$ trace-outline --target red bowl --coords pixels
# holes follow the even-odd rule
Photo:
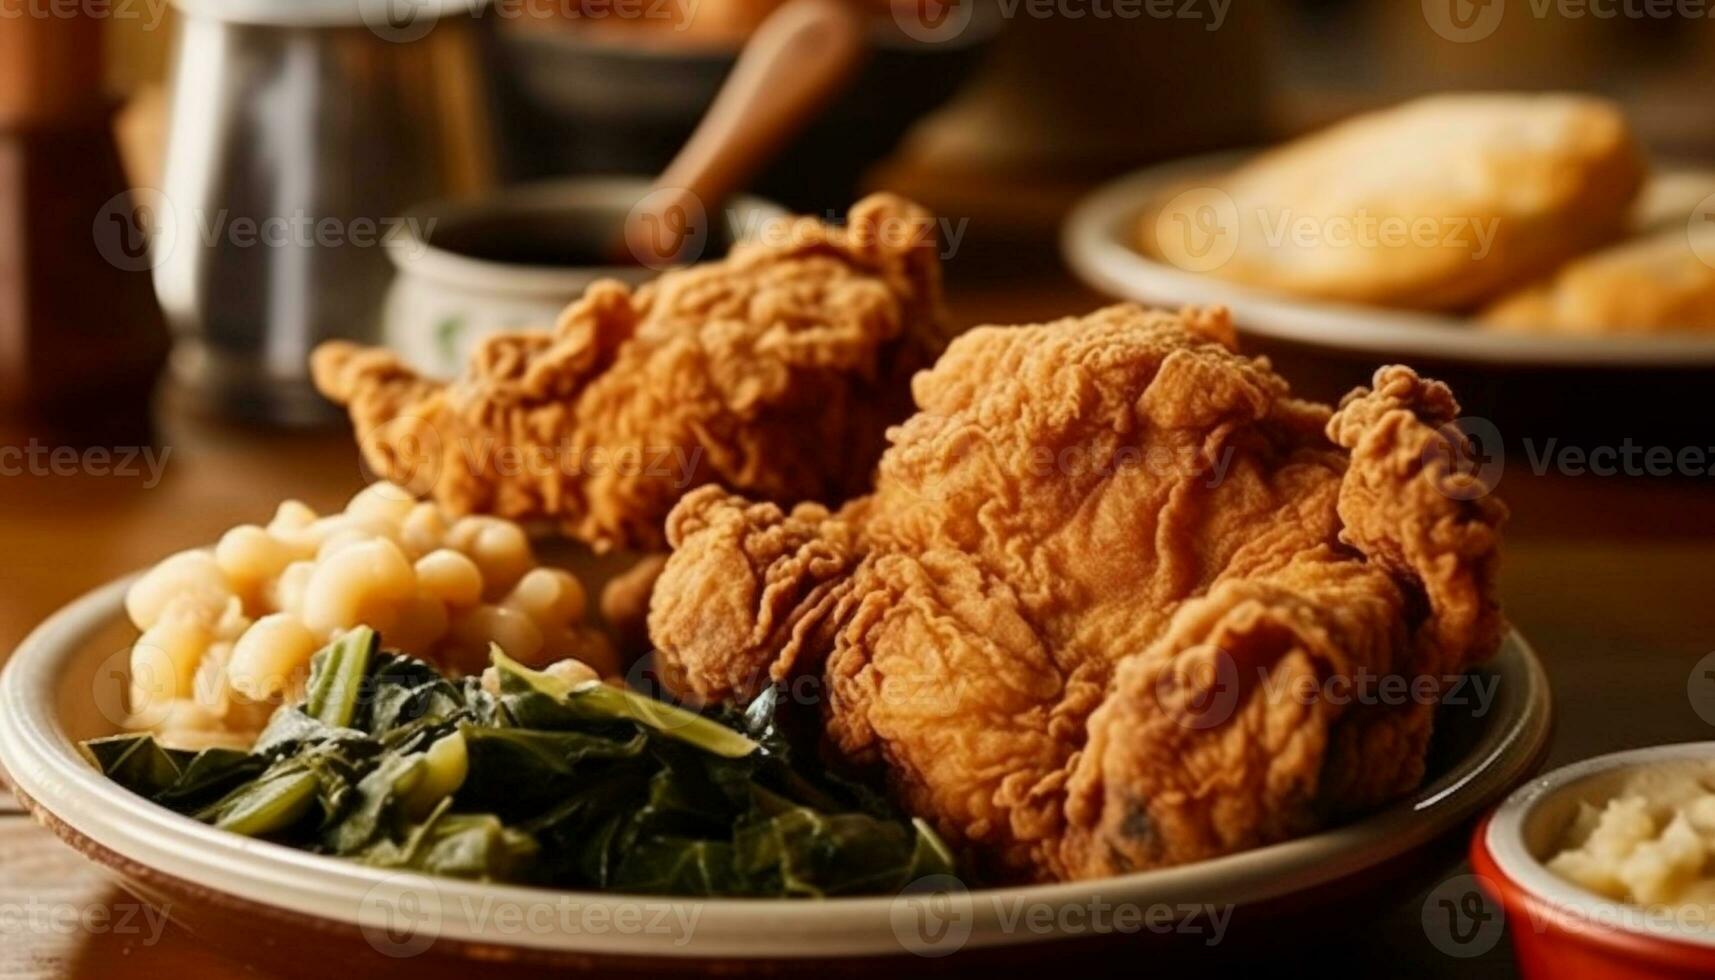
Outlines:
[[[1658,980],[1715,976],[1715,931],[1699,930],[1675,922],[1661,910],[1650,910],[1606,899],[1559,877],[1543,864],[1582,801],[1599,802],[1611,797],[1629,773],[1659,762],[1715,759],[1715,743],[1691,743],[1656,747],[1600,757],[1556,770],[1519,789],[1475,829],[1469,856],[1478,882],[1503,912],[1521,973],[1529,980],[1555,980],[1572,977],[1598,977],[1622,980]]]

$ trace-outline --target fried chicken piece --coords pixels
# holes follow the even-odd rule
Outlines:
[[[615,281],[599,282],[565,311],[552,332],[528,331],[488,337],[475,351],[465,375],[447,384],[419,377],[390,352],[336,341],[319,347],[312,360],[316,385],[329,398],[348,407],[366,460],[383,477],[434,497],[454,512],[485,512],[520,520],[552,519],[568,534],[601,548],[661,548],[663,518],[686,490],[711,483],[767,499],[841,501],[868,489],[887,426],[909,414],[909,376],[931,363],[946,341],[933,220],[922,209],[893,196],[875,195],[854,206],[844,229],[801,217],[767,243],[739,245],[726,260],[668,273],[634,293]]]
[[[770,684],[809,674],[822,680],[824,728],[836,753],[852,763],[881,763],[900,802],[1008,878],[1075,879],[1181,863],[1280,840],[1400,795],[1419,782],[1440,683],[1492,655],[1503,626],[1493,593],[1502,505],[1458,465],[1468,447],[1449,423],[1459,412],[1449,390],[1402,367],[1386,368],[1335,411],[1295,399],[1266,361],[1238,356],[1225,311],[1152,312],[1121,306],[1043,326],[977,329],[960,339],[912,386],[920,412],[892,432],[874,493],[834,512],[814,503],[783,509],[705,488],[686,497],[667,521],[673,553],[655,591],[649,624],[667,683],[700,699],[746,701]],[[1418,682],[1419,701],[1403,704],[1339,694],[1338,684],[1396,675]]]

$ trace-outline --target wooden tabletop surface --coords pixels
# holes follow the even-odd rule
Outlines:
[[[1498,490],[1514,509],[1505,555],[1504,602],[1511,618],[1542,652],[1553,680],[1559,724],[1549,765],[1623,747],[1710,737],[1686,693],[1691,666],[1715,648],[1715,480],[1707,476],[1623,477],[1549,471],[1539,476],[1515,451]],[[136,475],[8,471],[0,480],[0,539],[6,543],[0,602],[0,651],[8,651],[42,618],[83,591],[176,550],[207,543],[232,524],[266,519],[282,496],[298,497],[319,509],[338,507],[366,478],[345,432],[288,435],[211,423],[170,405],[160,413],[159,474],[139,455]],[[173,925],[160,928],[90,864],[34,824],[0,793],[0,977],[269,977],[271,956],[261,949],[246,964],[219,959]],[[1512,975],[1505,943],[1469,962],[1438,953],[1423,935],[1421,894],[1404,896],[1369,923],[1348,923],[1339,958],[1397,975]],[[954,278],[954,311],[964,322],[1021,322],[1085,310],[1101,301],[1051,272],[1024,282]],[[1638,443],[1651,444],[1651,431],[1632,432]],[[1707,417],[1707,394],[1695,410]]]

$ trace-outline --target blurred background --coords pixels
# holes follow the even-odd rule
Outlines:
[[[475,338],[492,329],[545,324],[597,274],[645,279],[653,269],[610,263],[602,249],[686,144],[774,0],[0,0],[0,475],[0,526],[15,587],[0,599],[0,655],[52,610],[94,585],[268,514],[283,495],[333,510],[367,479],[344,423],[308,386],[305,357],[318,341],[340,336],[392,345],[420,367],[451,373]],[[949,300],[956,323],[1018,323],[1084,312],[1107,301],[1064,269],[1057,243],[1068,207],[1105,178],[1192,153],[1263,145],[1423,93],[1475,89],[1588,91],[1619,99],[1655,160],[1715,166],[1715,5],[1612,0],[1083,0],[853,0],[863,24],[862,58],[826,75],[799,112],[727,173],[742,176],[698,254],[715,257],[745,217],[791,210],[838,217],[864,190],[897,189],[942,215]],[[1519,454],[1501,491],[1512,504],[1505,605],[1550,660],[1566,724],[1554,762],[1648,741],[1709,737],[1682,697],[1687,666],[1709,650],[1715,614],[1706,597],[1715,511],[1707,480],[1531,476]],[[1501,421],[1508,438],[1540,431],[1583,446],[1635,436],[1652,445],[1708,445],[1707,370],[1628,372],[1418,363],[1452,382],[1471,411]],[[35,937],[30,946],[0,946],[0,976],[15,954],[60,975],[267,975],[268,950],[241,971],[217,965],[189,938],[154,954],[147,972],[120,941]],[[87,865],[15,817],[0,842],[0,899],[51,887],[102,893]],[[1302,393],[1329,398],[1369,376],[1375,357],[1259,342]],[[1415,905],[1360,941],[1375,974],[1433,975],[1396,951],[1425,948]],[[777,94],[819,73],[810,64],[761,89]],[[1504,946],[1474,973],[1508,976]]]
[[[563,275],[555,288],[506,279],[507,267],[587,268],[594,224],[615,222],[685,146],[744,46],[780,0],[387,0],[340,2],[115,0],[12,21],[0,30],[10,84],[0,109],[11,153],[31,162],[14,175],[0,226],[29,256],[67,255],[56,276],[8,269],[22,298],[0,368],[15,379],[5,425],[101,439],[143,423],[154,370],[172,336],[171,377],[190,405],[217,415],[291,426],[326,423],[332,415],[306,384],[304,354],[329,336],[387,341],[427,367],[453,370],[476,335],[533,321],[583,287],[588,275]],[[1067,207],[1103,177],[1208,149],[1257,146],[1422,93],[1459,89],[1584,90],[1621,99],[1655,159],[1694,163],[1715,158],[1715,26],[1690,5],[1603,2],[1427,0],[1133,0],[1073,5],[1036,0],[853,0],[867,25],[864,55],[787,135],[738,169],[758,206],[837,216],[863,190],[886,187],[912,195],[963,230],[948,269],[952,287],[979,286],[972,318],[1021,321],[1063,311],[1070,287],[1052,247]],[[93,335],[83,322],[98,279],[129,321]],[[569,177],[630,174],[640,186],[594,188]],[[78,395],[92,384],[109,393],[98,407]],[[711,255],[738,229],[715,227]],[[92,255],[85,215],[96,214]]]

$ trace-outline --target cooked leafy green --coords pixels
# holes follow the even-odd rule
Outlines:
[[[265,761],[253,755],[222,748],[193,752],[164,749],[147,735],[123,735],[86,742],[82,746],[85,756],[111,778],[138,793],[172,808],[187,812],[220,798],[239,784],[258,776],[266,767]]]
[[[278,708],[250,753],[219,749],[193,753],[162,748],[147,734],[86,741],[83,751],[97,768],[141,796],[224,829],[379,866],[476,879],[641,893],[701,896],[823,896],[896,892],[920,876],[952,872],[952,854],[926,825],[904,819],[879,792],[823,769],[810,738],[794,738],[776,691],[767,691],[747,711],[705,715],[598,682],[578,683],[522,666],[494,648],[497,694],[474,678],[452,681],[422,661],[383,650],[373,630],[346,632],[313,658],[304,703]]]
[[[551,718],[554,712],[570,712],[590,721],[629,721],[727,758],[742,758],[761,747],[744,734],[671,704],[653,699],[624,688],[614,687],[592,680],[578,684],[524,667],[507,657],[498,645],[491,645],[491,660],[502,669],[502,693],[516,696],[518,704],[550,708],[546,716]]]
[[[327,648],[316,655],[322,662],[312,672],[302,713],[336,729],[350,724],[357,710],[370,662],[379,645],[379,636],[372,628],[360,626],[346,632]]]

